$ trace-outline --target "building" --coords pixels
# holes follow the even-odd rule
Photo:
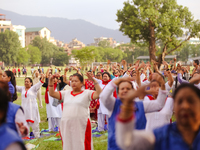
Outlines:
[[[76,38],[72,39],[72,41],[68,44],[68,48],[73,49],[71,50],[76,49],[81,49],[85,47],[85,44],[82,42],[77,40],[77,38]]]
[[[19,41],[20,41],[22,47],[25,47],[25,31],[26,27],[21,25],[12,25],[11,20],[7,19],[6,20],[6,15],[2,14],[0,14],[0,32],[5,32],[5,30],[9,30],[13,31],[17,33],[19,37]]]
[[[149,61],[150,61],[150,56],[140,56],[136,58],[138,59],[136,60],[140,60],[145,62],[145,63]],[[165,60],[166,62],[170,62],[172,59],[176,58],[176,55],[167,55],[166,57],[165,55]]]
[[[104,41],[105,41],[105,40],[109,42],[111,44],[109,46],[113,48],[114,48],[122,44],[118,42],[116,42],[113,38],[101,37],[99,38],[94,38],[94,43],[92,43],[89,45],[87,46],[98,46],[99,44],[99,42]]]
[[[54,39],[54,37],[50,37],[49,42],[57,46],[57,40]]]
[[[48,41],[49,41],[51,36],[50,37],[51,33],[51,32],[48,28],[44,27],[39,27],[35,28],[26,28],[25,35],[26,39],[25,37],[25,45],[28,46],[35,37],[38,36],[42,38],[46,38],[47,40]]]
[[[80,65],[79,60],[77,60],[73,57],[71,57],[69,61],[69,64],[67,65],[72,66],[79,66]]]
[[[6,30],[12,30],[13,26],[12,28],[11,20],[7,19],[6,20],[6,15],[2,14],[0,14],[0,32],[4,32]]]
[[[12,30],[17,33],[19,37],[19,41],[20,41],[22,47],[25,47],[25,33],[26,27],[21,25],[13,25],[13,29]]]

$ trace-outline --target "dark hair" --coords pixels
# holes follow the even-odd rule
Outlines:
[[[178,87],[175,91],[173,95],[173,99],[175,99],[177,94],[178,94],[179,91],[185,88],[189,88],[196,93],[196,94],[200,99],[200,89],[193,85],[193,84],[188,83],[184,83],[179,86]]]
[[[74,74],[73,75],[73,76],[77,76],[81,83],[83,83],[83,79],[84,80],[82,75],[78,74],[80,73],[76,73]]]
[[[11,84],[14,86],[15,92],[13,95],[12,100],[13,101],[17,100],[17,96],[16,83],[16,79],[13,72],[11,71],[5,71],[5,72],[8,77],[12,77],[10,79]]]
[[[1,96],[0,101],[0,112],[2,112],[4,114],[2,120],[0,120],[0,122],[1,124],[6,122],[6,118],[7,114],[6,116],[7,113],[9,101],[10,100],[9,97],[8,97],[6,92],[1,88],[0,89],[0,98]]]
[[[11,94],[9,90],[9,87],[8,82],[2,81],[0,81],[0,88],[6,93],[7,93],[8,98],[9,96],[9,101],[11,101]]]
[[[105,71],[102,75],[102,77],[103,79],[103,75],[106,74],[108,75],[111,80],[111,76],[110,73],[106,72]]]
[[[32,83],[31,87],[32,85],[33,87],[33,82],[31,78],[30,77],[26,77],[25,80],[28,79],[29,79],[30,83]]]
[[[133,88],[134,90],[133,85],[131,81],[120,81],[117,88],[117,94],[119,91],[119,87],[121,83],[126,82],[130,84],[131,84],[132,90]],[[135,88],[135,90],[136,90],[136,89]]]
[[[198,66],[199,64],[199,60],[194,60],[194,61]]]
[[[98,73],[96,74],[100,73],[102,76],[102,72],[96,72]]]
[[[161,73],[157,72],[154,72],[160,75],[163,79],[164,81],[165,79],[165,78]]]

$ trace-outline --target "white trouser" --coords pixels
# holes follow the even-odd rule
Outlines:
[[[29,129],[30,131],[30,127],[32,127],[33,135],[34,133],[35,138],[39,138],[40,136],[39,122],[33,122],[35,123],[28,122]]]
[[[59,127],[60,126],[61,118],[54,118],[50,117],[52,118],[48,118],[48,127],[49,131],[53,131],[54,129],[54,127]]]
[[[39,105],[41,108],[42,104],[42,100],[41,93],[41,88],[40,88],[37,93],[37,98],[39,101]]]
[[[105,116],[106,116],[106,120],[108,125],[108,115],[102,114],[103,113],[98,113],[98,130],[100,131],[104,131],[105,120]]]

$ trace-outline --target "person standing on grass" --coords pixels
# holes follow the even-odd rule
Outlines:
[[[38,71],[36,70],[34,70],[32,75],[33,79],[33,85],[38,84],[36,83],[40,82],[40,76]],[[39,107],[42,108],[43,108],[42,102],[41,89],[42,88],[40,88],[37,93],[37,98],[39,101]]]
[[[0,150],[26,150],[26,149],[22,140],[16,132],[10,128],[6,122],[6,115],[8,111],[9,103],[9,97],[5,91],[3,91],[0,87],[0,142]]]
[[[73,90],[72,91],[68,90],[59,92],[54,91],[54,82],[55,76],[50,76],[49,81],[49,94],[53,97],[60,100],[63,100],[64,105],[60,128],[62,140],[63,142],[63,150],[88,150],[93,149],[90,118],[89,113],[89,106],[91,101],[99,98],[99,94],[100,94],[102,90],[98,83],[91,75],[87,73],[87,77],[94,82],[95,87],[96,91],[88,90],[82,90],[83,83],[84,81],[83,76],[79,75],[81,74],[75,73],[72,78],[71,85]]]
[[[34,136],[37,138],[41,137],[40,136],[40,132],[39,127],[40,117],[38,109],[37,98],[36,100],[38,90],[40,89],[44,82],[44,76],[42,73],[41,77],[41,81],[34,85],[33,84],[32,79],[28,77],[25,78],[25,82],[24,86],[17,86],[17,92],[20,92],[21,94],[21,98],[22,100],[21,105],[24,110],[25,117],[27,122],[30,128],[31,127],[32,127]]]
[[[2,80],[8,82],[9,90],[11,94],[11,100],[12,102],[16,100],[17,100],[16,85],[16,80],[14,75],[13,72],[9,71],[4,71],[4,72],[3,74],[0,68],[0,81],[2,77]]]
[[[46,87],[45,97],[46,109],[48,121],[48,130],[53,132],[55,127],[59,127],[60,125],[62,113],[61,105],[54,106],[53,104],[55,99],[49,95],[49,89],[48,82],[45,82],[43,85],[43,87]],[[55,91],[58,91],[58,78],[57,76],[54,80],[53,86]],[[47,72],[47,78],[49,75],[48,70]],[[46,81],[48,81],[47,79]]]
[[[18,66],[18,77],[20,77],[21,71],[20,73],[20,68]]]

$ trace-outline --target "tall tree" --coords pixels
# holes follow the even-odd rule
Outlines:
[[[94,53],[95,51],[96,50],[90,47],[85,47],[80,50],[72,50],[72,54],[76,60],[80,60],[79,61],[82,66],[86,66],[88,64],[92,63],[94,61],[96,54]]]
[[[69,63],[69,57],[67,53],[60,51],[56,53],[55,53],[53,57],[53,64],[57,66],[62,66]]]
[[[192,37],[199,36],[198,32],[200,31],[200,24],[199,20],[194,20],[192,15],[188,8],[177,4],[176,0],[149,0],[145,1],[139,0],[132,0],[130,1],[124,2],[124,7],[122,10],[118,10],[117,15],[117,22],[121,23],[120,27],[120,31],[124,32],[125,35],[128,35],[133,43],[137,43],[139,42],[148,45],[150,58],[152,60],[158,61],[160,65],[164,59],[165,55],[171,54],[173,52],[178,49],[187,41]],[[156,60],[156,52],[157,50],[156,45],[160,44],[164,46],[162,48],[162,52],[159,56]],[[185,39],[179,39],[183,37]]]
[[[34,63],[40,64],[42,56],[41,58],[41,52],[38,47],[30,45],[29,46],[28,44],[27,51],[30,56],[30,60],[31,64],[36,64]]]
[[[20,48],[20,49],[17,55],[17,63],[20,64],[28,64],[30,56],[27,52],[26,49],[27,48]]]
[[[196,45],[192,45],[192,48],[190,50],[190,55],[191,57],[195,57],[200,56],[200,45],[198,44]]]
[[[1,32],[0,35],[0,57],[1,61],[5,62],[5,64],[9,64],[8,65],[17,61],[17,55],[21,47],[19,39],[18,34],[12,31],[6,30],[5,32]]]
[[[38,36],[39,37],[35,37],[34,39],[31,43],[31,45],[38,47],[41,52],[42,56],[42,60],[41,63],[44,64],[48,64],[50,63],[50,59],[54,57],[53,56],[55,52],[55,51],[59,51],[59,48],[53,44],[49,42],[48,42],[46,38],[41,38]]]
[[[102,40],[104,41],[100,41],[98,44],[99,47],[108,48],[106,47],[111,47],[110,44],[110,42],[106,40]]]

